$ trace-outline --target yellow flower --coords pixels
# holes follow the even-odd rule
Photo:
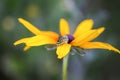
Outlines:
[[[35,46],[39,46],[49,44],[55,44],[57,47],[56,53],[57,53],[59,59],[60,59],[66,56],[70,51],[72,46],[74,46],[84,49],[105,49],[112,50],[116,52],[120,53],[120,51],[114,47],[107,43],[99,42],[90,42],[97,37],[103,32],[105,28],[103,27],[96,29],[92,29],[93,24],[93,20],[89,19],[82,21],[77,27],[73,35],[70,34],[70,31],[68,22],[64,19],[60,19],[60,35],[57,34],[57,33],[50,31],[43,31],[38,29],[30,23],[27,21],[21,18],[18,19],[20,23],[21,23],[29,30],[34,34],[36,35],[32,37],[26,38],[21,39],[15,42],[14,45],[19,45],[17,44],[25,43],[26,47],[25,46],[24,50],[30,49],[28,48]]]

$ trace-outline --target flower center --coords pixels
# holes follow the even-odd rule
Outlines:
[[[74,39],[74,37],[72,35],[68,34],[67,36],[69,40],[68,39],[68,43],[72,42]]]
[[[74,37],[72,35],[68,34],[67,35],[61,36],[59,38],[57,42],[57,45],[60,45],[65,43],[69,43],[74,40]]]

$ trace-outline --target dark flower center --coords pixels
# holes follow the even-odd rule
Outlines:
[[[69,34],[67,35],[68,39],[68,43],[69,43],[74,40],[74,37],[71,35]]]

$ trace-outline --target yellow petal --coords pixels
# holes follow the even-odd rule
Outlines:
[[[27,21],[21,18],[18,18],[19,22],[21,23],[29,30],[34,34],[37,35],[41,34],[41,31],[38,29],[33,25]]]
[[[16,45],[24,43],[28,46],[39,46],[47,44],[56,44],[56,41],[53,39],[47,36],[41,35],[37,35],[39,36],[36,36],[28,38],[24,38],[19,40],[14,43],[14,45]]]
[[[80,23],[77,27],[73,35],[75,37],[77,37],[82,34],[88,31],[89,30],[91,30],[94,22],[93,21],[92,19],[87,19],[89,20],[85,20]]]
[[[97,30],[99,34],[98,35],[98,36],[106,29],[103,27],[99,28]]]
[[[28,38],[25,38],[21,39],[15,42],[14,43],[15,46],[19,44],[21,44],[26,42],[30,39]],[[32,47],[30,46],[25,46],[24,49],[25,52],[27,50]]]
[[[57,41],[59,37],[60,36],[56,33],[51,31],[41,31],[41,35],[45,35],[48,36]]]
[[[98,29],[90,30],[82,35],[76,38],[74,42],[73,43],[77,45],[79,45],[92,40],[99,36],[104,30],[106,28],[102,27]]]
[[[103,27],[100,28],[95,30],[94,28],[95,32],[82,40],[80,44],[85,43],[83,42],[87,42],[93,40],[97,37],[103,32],[105,28]]]
[[[85,33],[81,35],[74,39],[71,43],[72,45],[77,46],[81,44],[82,42],[83,41],[87,38],[91,38],[89,37],[93,36],[97,34],[97,31],[95,30],[90,30]]]
[[[120,53],[120,51],[114,47],[107,43],[99,42],[87,42],[81,45],[78,45],[82,48],[87,49],[106,49],[114,51]]]
[[[15,47],[16,45],[24,43],[28,41],[30,39],[28,38],[25,38],[18,40],[14,42]]]
[[[37,35],[39,36],[36,36],[29,38],[27,42],[25,42],[27,46],[39,46],[47,44],[56,44],[56,42],[58,42],[53,39],[47,36],[41,35]]]
[[[25,46],[24,48],[24,52],[25,51],[31,48],[31,46]]]
[[[61,19],[60,22],[60,32],[62,36],[67,35],[65,34],[70,34],[69,26],[68,22],[64,19]]]
[[[59,60],[60,59],[66,56],[70,51],[71,45],[69,44],[64,44],[62,45],[57,47],[57,51],[56,52],[58,56]]]
[[[58,35],[57,33],[50,31],[42,31],[38,29],[30,23],[27,21],[21,18],[18,18],[19,22],[21,23],[29,30],[34,34],[37,35],[45,35],[50,37],[56,40],[57,40],[59,36]]]

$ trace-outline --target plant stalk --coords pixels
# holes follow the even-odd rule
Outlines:
[[[68,59],[69,55],[68,55],[63,58],[63,59],[62,72],[62,80],[67,80],[67,71],[68,63]]]

